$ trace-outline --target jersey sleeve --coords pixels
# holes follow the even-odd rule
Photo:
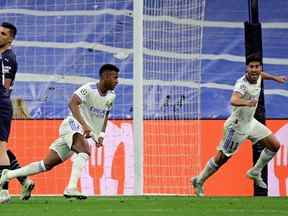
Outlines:
[[[90,90],[88,85],[84,85],[82,86],[75,91],[74,94],[78,96],[80,98],[81,102],[85,102],[87,101],[87,97],[89,93],[89,89]]]
[[[17,63],[14,59],[9,57],[10,56],[5,56],[2,60],[2,74],[3,72],[6,79],[10,79],[14,80],[17,70]]]
[[[246,84],[238,80],[235,84],[233,92],[237,92],[241,94],[242,96],[245,95],[246,92],[248,88],[246,87],[248,86],[244,85]]]

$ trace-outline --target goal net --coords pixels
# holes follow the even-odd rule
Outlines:
[[[204,16],[204,1],[200,0],[166,0],[150,1],[146,0],[144,4],[144,78],[145,87],[144,88],[144,146],[144,193],[179,194],[191,194],[191,188],[190,179],[200,168],[200,126],[199,122],[200,114],[200,96],[201,62],[200,58],[202,41],[202,23]]]

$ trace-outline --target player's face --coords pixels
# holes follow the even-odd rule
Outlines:
[[[246,67],[247,74],[248,80],[252,83],[256,83],[262,71],[262,67],[260,63],[261,62],[252,61],[254,62],[250,62]]]
[[[11,43],[13,39],[10,33],[10,30],[7,28],[0,26],[0,47],[2,47],[6,46],[6,45]]]
[[[104,75],[103,77],[105,84],[105,88],[106,86],[107,90],[114,90],[118,83],[118,73],[115,71],[108,71],[103,74]]]

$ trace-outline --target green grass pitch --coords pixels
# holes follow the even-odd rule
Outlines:
[[[90,197],[86,200],[68,200],[62,197],[33,197],[28,201],[21,201],[17,197],[13,197],[10,203],[4,204],[0,204],[0,212],[1,216],[69,216],[136,216],[140,215],[151,216],[187,216],[205,216],[224,216],[228,215],[235,216],[288,216],[288,198],[256,197],[207,197],[203,198],[175,196],[171,197],[163,196],[140,196],[136,197],[132,196],[125,197]]]

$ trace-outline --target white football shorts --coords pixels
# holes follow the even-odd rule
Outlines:
[[[84,134],[81,126],[78,121],[77,121],[72,117],[69,116],[63,120],[59,128],[59,137],[51,144],[49,148],[55,151],[63,161],[70,157],[73,153],[71,149],[73,142],[73,135],[76,133]]]
[[[224,135],[218,147],[217,146],[217,150],[220,150],[228,157],[234,154],[238,149],[241,143],[245,141],[245,139],[250,139],[253,144],[258,142],[259,141],[272,134],[271,130],[261,123],[254,118],[253,119],[250,124],[250,130],[246,133],[242,133],[234,129],[233,126],[229,125],[225,127],[224,128]]]

